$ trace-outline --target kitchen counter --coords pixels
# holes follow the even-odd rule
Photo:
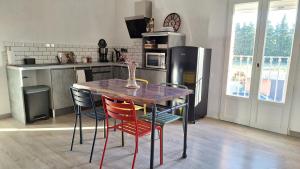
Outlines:
[[[127,66],[123,63],[114,63],[110,62],[104,63],[98,62],[94,62],[92,63],[83,63],[65,64],[44,64],[26,65],[8,65],[7,67],[8,69],[25,70],[33,70],[50,69],[56,69],[73,68],[90,67],[107,66]]]
[[[19,65],[7,65],[7,73],[9,86],[10,104],[12,116],[19,121],[26,124],[25,105],[23,91],[23,87],[41,85],[45,85],[50,87],[50,105],[49,109],[52,110],[52,116],[71,112],[73,111],[72,102],[69,89],[76,81],[76,69],[90,69],[92,72],[93,80],[118,79],[122,79],[126,80],[128,77],[128,72],[127,65],[123,63],[111,63],[113,62],[103,63],[95,62],[86,64],[82,63],[72,64],[53,64]],[[148,80],[151,83],[159,84],[161,83],[165,83],[167,78],[167,70],[138,67],[136,71],[136,77]]]
[[[124,63],[108,62],[94,62],[92,63],[83,63],[65,64],[43,64],[25,65],[8,65],[7,67],[8,69],[12,69],[24,71],[27,70],[37,70],[52,69],[56,69],[75,68],[84,68],[88,67],[92,68],[92,67],[111,66],[120,66],[124,67],[128,66]],[[147,68],[139,66],[138,65],[137,69],[143,69],[148,70],[161,71],[165,72],[168,70],[164,69],[159,69]]]

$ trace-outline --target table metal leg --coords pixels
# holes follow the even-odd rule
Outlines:
[[[82,120],[81,111],[81,107],[78,106],[79,116],[79,123],[80,129],[79,127],[80,135],[80,144],[83,144],[83,140],[82,127]]]
[[[151,148],[150,163],[150,169],[153,169],[154,161],[154,147],[155,131],[155,120],[156,112],[157,108],[155,103],[152,107],[152,121],[151,136]]]
[[[188,120],[189,104],[189,94],[186,98],[187,105],[186,106],[184,116],[184,140],[183,151],[182,158],[186,158],[187,156],[186,150],[187,148],[187,134]]]

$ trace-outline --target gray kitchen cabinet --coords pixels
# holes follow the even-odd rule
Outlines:
[[[112,79],[113,77],[113,68],[110,66],[106,66],[108,67],[94,67],[92,68],[93,76],[93,80],[101,80]]]
[[[75,69],[52,69],[51,72],[52,93],[52,106],[54,110],[59,109],[70,107],[73,105],[71,97],[69,88],[76,82],[76,74],[74,70]]]
[[[127,78],[128,80],[128,71],[127,67],[116,66],[114,67],[113,68],[113,78],[122,79],[126,80]]]
[[[159,84],[162,83],[166,83],[167,79],[167,72],[162,70],[158,70],[144,69],[137,69],[136,76],[138,78],[140,78],[145,79],[149,81],[149,83]]]

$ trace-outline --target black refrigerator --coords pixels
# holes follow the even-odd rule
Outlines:
[[[198,119],[205,117],[207,113],[208,92],[209,86],[210,67],[211,57],[211,49],[203,48],[199,47],[185,46],[178,47],[174,47],[170,49],[170,54],[168,60],[168,83],[179,84],[184,85],[195,92],[189,97],[189,110],[188,121],[194,123]],[[176,101],[172,103],[172,104],[176,104]]]

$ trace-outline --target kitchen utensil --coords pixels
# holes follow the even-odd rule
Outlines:
[[[116,62],[119,62],[120,61],[121,53],[120,51],[115,48],[114,49],[116,58]]]
[[[98,43],[99,48],[106,48],[107,46],[107,44],[105,40],[104,39],[100,39]]]
[[[99,48],[99,58],[100,56],[99,61],[102,62],[108,62],[107,56],[108,52],[108,48]]]
[[[71,51],[65,51],[63,52],[58,52],[57,59],[60,64],[73,63],[75,63],[75,57],[73,52]]]

